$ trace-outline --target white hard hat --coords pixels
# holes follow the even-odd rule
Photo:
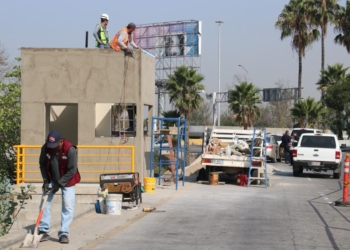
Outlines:
[[[109,16],[106,14],[102,14],[101,17],[101,19],[104,19],[109,20]]]

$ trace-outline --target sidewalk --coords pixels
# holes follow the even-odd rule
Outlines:
[[[86,204],[89,208],[82,213],[76,212],[78,213],[70,227],[70,243],[66,245],[58,243],[57,231],[59,230],[60,224],[53,226],[51,230],[51,240],[39,244],[37,249],[48,249],[52,250],[59,249],[90,249],[99,244],[99,239],[105,239],[126,228],[150,213],[142,212],[142,207],[155,207],[159,210],[161,210],[161,206],[173,197],[181,193],[188,187],[194,184],[191,183],[187,182],[184,187],[180,185],[177,191],[175,189],[175,185],[167,186],[157,186],[155,193],[142,193],[142,205],[137,210],[127,210],[129,203],[123,203],[122,215],[108,215],[95,213],[94,204]],[[20,231],[0,238],[0,249],[20,249],[21,244],[27,233],[24,229]]]

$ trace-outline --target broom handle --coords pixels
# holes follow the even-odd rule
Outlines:
[[[48,195],[47,193],[44,197],[43,202],[41,206],[41,207],[38,218],[37,219],[35,227],[34,235],[36,235],[38,230],[39,225],[41,221],[41,220],[44,210],[48,197]]]

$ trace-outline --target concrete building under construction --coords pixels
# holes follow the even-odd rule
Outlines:
[[[122,170],[119,163],[125,161],[120,157],[132,157],[124,152],[120,153],[114,153],[115,159],[110,160],[112,156],[111,148],[102,152],[103,147],[97,148],[93,146],[126,146],[134,146],[134,159],[129,160],[134,165],[134,170],[140,173],[141,177],[147,175],[146,171],[150,146],[149,135],[151,131],[151,123],[155,98],[155,58],[139,49],[131,56],[112,50],[92,49],[22,48],[21,52],[22,64],[22,104],[21,144],[41,146],[44,142],[49,131],[56,130],[60,131],[63,137],[85,149],[78,149],[79,155],[79,160],[85,162],[84,170],[79,166],[82,173],[82,181],[88,182],[96,179],[100,173]],[[34,158],[24,166],[27,172],[25,178],[33,182],[42,180],[38,168],[38,158]],[[133,109],[133,118],[128,115],[127,109]],[[134,120],[134,128],[129,128],[130,120]],[[81,160],[83,153],[90,154],[86,159]],[[27,153],[32,150],[38,153],[38,149],[27,149]],[[129,166],[122,171],[128,171]],[[122,147],[117,151],[124,151]]]

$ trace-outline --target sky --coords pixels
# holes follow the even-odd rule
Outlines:
[[[219,19],[224,22],[221,27],[221,91],[225,91],[235,83],[235,76],[246,78],[259,88],[273,88],[277,82],[282,81],[286,87],[297,87],[298,71],[298,54],[292,51],[289,37],[281,42],[279,30],[275,28],[275,23],[284,6],[290,0],[215,0],[188,0],[166,1],[154,0],[112,1],[70,0],[50,1],[38,0],[34,1],[22,0],[15,1],[3,1],[0,10],[1,33],[0,41],[8,53],[11,60],[20,55],[20,47],[38,47],[81,48],[85,47],[85,32],[89,30],[89,47],[93,48],[95,43],[92,33],[102,13],[107,13],[110,18],[108,26],[111,38],[121,27],[126,26],[130,21],[139,24],[144,24],[192,19],[202,21],[202,41],[201,72],[205,78],[203,82],[207,93],[218,91],[218,25],[214,22]],[[321,41],[315,43],[309,48],[303,61],[302,94],[303,99],[309,96],[319,99],[320,94],[315,85],[319,78],[321,65]],[[345,67],[350,67],[350,57],[345,48],[333,42],[335,35],[331,26],[325,42],[326,58],[325,64],[343,63]],[[338,2],[344,6],[346,0],[342,0]],[[248,72],[242,68],[237,65],[242,65]]]

